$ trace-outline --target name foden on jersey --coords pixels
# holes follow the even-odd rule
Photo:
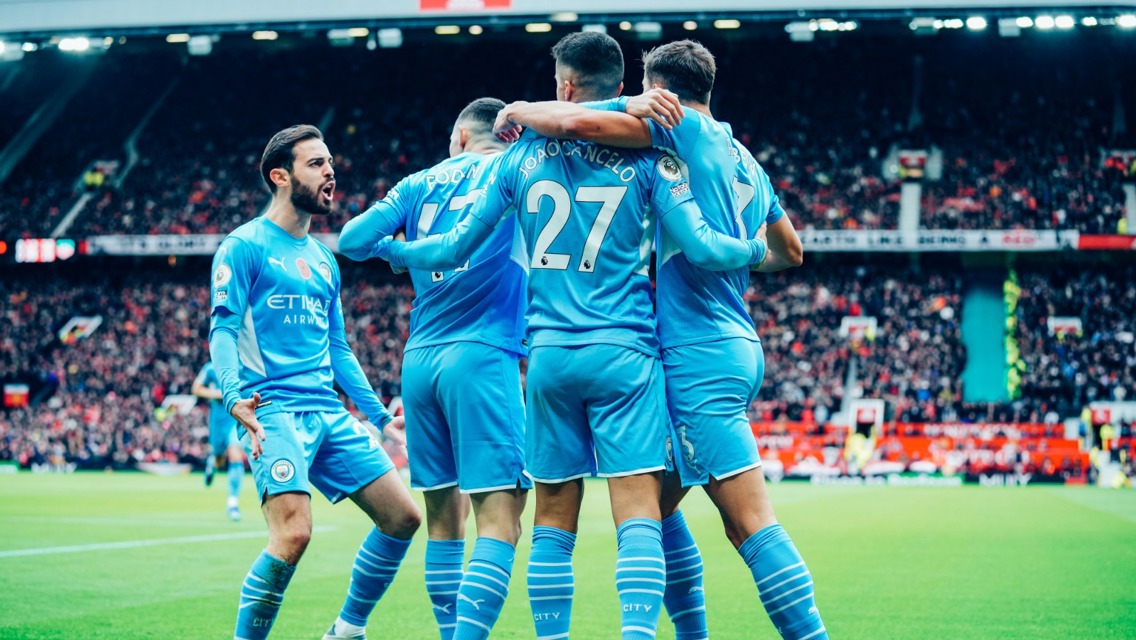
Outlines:
[[[545,159],[557,157],[562,154],[567,158],[578,157],[600,167],[609,169],[614,174],[624,183],[629,183],[636,179],[636,169],[632,166],[623,166],[627,161],[621,150],[597,145],[572,141],[551,139],[546,141],[544,147],[539,147],[533,152],[526,156],[519,169],[527,180],[530,176],[530,172],[536,169]]]

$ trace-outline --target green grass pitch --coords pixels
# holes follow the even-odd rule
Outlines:
[[[817,604],[834,639],[1071,639],[1136,638],[1136,491],[1112,491],[1086,487],[964,488],[814,486],[786,483],[770,487],[777,513],[808,561],[815,579]],[[251,482],[244,483],[244,522],[232,523],[224,517],[224,486],[203,489],[200,476],[158,477],[141,474],[38,475],[0,476],[0,639],[183,639],[231,637],[239,584],[265,540]],[[272,638],[318,639],[338,613],[347,585],[352,557],[369,524],[352,504],[332,507],[319,497],[313,501],[316,534],[286,596]],[[711,637],[723,640],[777,638],[758,602],[751,577],[721,532],[716,513],[704,495],[692,493],[685,511],[704,554]],[[584,640],[617,638],[618,614],[614,583],[614,533],[603,483],[589,481],[575,563],[577,592],[572,625],[573,638]],[[372,617],[369,632],[371,639],[432,640],[437,637],[423,583],[424,528],[391,588]],[[525,593],[524,571],[529,546],[527,522],[510,596],[492,638],[534,639]],[[673,639],[673,630],[664,615],[658,638]]]

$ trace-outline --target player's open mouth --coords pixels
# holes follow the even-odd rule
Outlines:
[[[335,188],[335,182],[331,181],[324,186],[321,190],[322,194],[328,199],[332,199]]]

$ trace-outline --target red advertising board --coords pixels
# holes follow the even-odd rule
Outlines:
[[[486,9],[510,9],[512,0],[419,0],[421,11],[448,11],[463,12],[478,11]]]

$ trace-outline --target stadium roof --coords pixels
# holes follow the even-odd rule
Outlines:
[[[581,22],[606,17],[669,15],[677,19],[708,17],[729,13],[731,17],[813,17],[825,13],[844,16],[867,15],[917,15],[937,10],[982,11],[993,15],[1035,10],[1115,10],[1136,6],[1134,2],[1071,0],[1055,1],[1045,0],[992,2],[979,0],[708,0],[698,3],[696,12],[689,0],[654,0],[646,12],[643,2],[634,0],[383,0],[341,0],[319,3],[295,0],[196,0],[192,2],[159,2],[152,0],[0,0],[0,33],[28,35],[64,35],[93,30],[103,34],[155,33],[176,28],[192,31],[213,30],[236,31],[284,25],[302,29],[355,22],[366,26],[387,23],[396,26],[412,23],[438,23],[452,18],[487,16],[506,22],[535,18]]]

